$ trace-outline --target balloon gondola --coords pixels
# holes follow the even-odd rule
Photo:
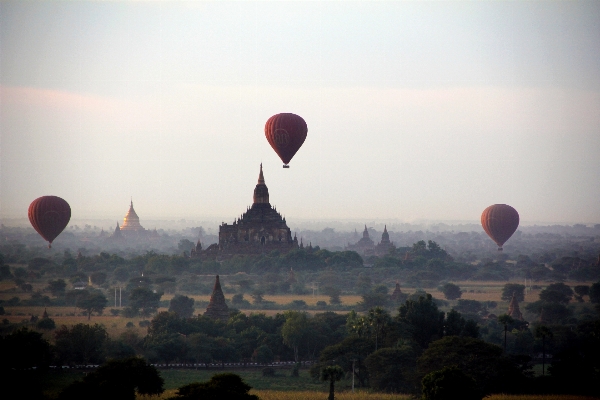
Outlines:
[[[265,135],[270,145],[284,163],[283,168],[289,168],[289,163],[304,142],[307,136],[307,125],[303,118],[295,114],[289,113],[281,113],[272,116],[267,121],[265,125]]]
[[[55,196],[43,196],[34,200],[30,205],[28,211],[28,215],[30,222],[33,227],[45,240],[49,242],[48,248],[50,248],[53,241],[64,229],[67,225],[71,216],[71,209],[68,203],[62,198]]]
[[[519,213],[512,207],[505,204],[496,204],[488,207],[484,210],[481,216],[481,223],[484,230],[488,235],[498,246],[498,251],[502,251],[504,243],[510,238],[517,229],[519,224]]]

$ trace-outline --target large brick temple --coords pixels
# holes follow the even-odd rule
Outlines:
[[[269,202],[269,193],[265,181],[261,163],[258,181],[254,190],[252,206],[247,208],[246,212],[230,224],[223,223],[219,228],[219,244],[214,244],[203,250],[200,241],[191,252],[192,257],[226,257],[239,254],[256,254],[267,253],[273,250],[277,250],[281,253],[286,253],[299,247],[297,237],[293,237],[285,219]]]

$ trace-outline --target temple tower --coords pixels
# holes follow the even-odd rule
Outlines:
[[[211,296],[209,304],[204,315],[209,317],[213,319],[218,319],[226,322],[229,318],[229,309],[225,301],[225,298],[220,285],[219,275],[216,276],[215,284]]]

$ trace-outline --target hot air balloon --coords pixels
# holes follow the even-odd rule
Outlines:
[[[49,243],[48,247],[50,248],[53,241],[64,229],[67,225],[71,216],[71,209],[68,203],[62,198],[55,196],[43,196],[34,200],[30,205],[28,211],[28,216],[31,224],[36,231]]]
[[[481,223],[483,228],[488,235],[498,246],[498,250],[502,251],[503,244],[511,237],[518,227],[519,223],[519,213],[512,207],[505,204],[496,204],[486,208],[481,215]]]
[[[267,121],[265,125],[265,135],[269,143],[284,163],[283,168],[289,168],[290,161],[305,141],[307,134],[307,125],[303,118],[297,115],[290,113],[281,113],[272,116]]]

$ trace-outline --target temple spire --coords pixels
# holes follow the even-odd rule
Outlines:
[[[260,165],[260,169],[258,181],[258,184],[265,184],[264,175],[263,176],[262,162]]]
[[[259,175],[258,182],[254,190],[253,201],[254,204],[269,204],[269,196],[268,189],[265,183],[262,167],[262,162],[260,165],[260,170]]]

